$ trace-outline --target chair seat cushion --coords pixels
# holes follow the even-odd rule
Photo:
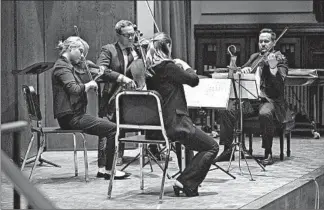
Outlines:
[[[146,135],[134,135],[136,136],[131,136],[123,138],[120,138],[119,141],[128,142],[145,143],[151,143],[164,144],[165,142],[165,140],[157,139],[148,139],[144,136]]]
[[[62,129],[59,127],[44,127],[42,129],[44,134],[45,133],[83,133],[83,131],[81,130],[66,130]],[[40,128],[36,127],[33,127],[32,130],[33,132],[37,132],[41,133]]]

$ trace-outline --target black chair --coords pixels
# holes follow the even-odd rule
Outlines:
[[[140,144],[140,189],[144,190],[144,178],[142,169],[144,165],[143,159],[144,147],[145,144],[164,144],[166,148],[165,149],[166,155],[159,198],[160,202],[162,202],[164,191],[164,187],[168,166],[171,147],[171,142],[167,137],[164,125],[162,111],[160,96],[156,91],[123,91],[116,96],[116,118],[117,130],[115,140],[115,152],[112,171],[113,171],[108,188],[108,197],[110,200],[114,179],[114,175],[116,168],[116,161],[119,142],[132,142]],[[120,130],[123,129],[133,129],[139,131],[151,131],[153,130],[162,132],[163,139],[148,139],[143,135],[139,135],[123,138],[119,138]]]
[[[287,157],[290,157],[291,152],[290,149],[291,132],[294,127],[295,123],[295,121],[294,120],[284,123],[280,123],[275,120],[276,129],[276,133],[279,137],[280,141],[280,160],[284,160],[284,137],[286,137],[287,149]],[[256,117],[252,117],[244,119],[243,128],[243,133],[247,135],[249,138],[249,152],[252,156],[253,149],[252,147],[253,145],[253,134],[257,134],[256,135],[260,134],[260,127],[259,118],[258,116]]]
[[[85,176],[85,180],[87,181],[89,180],[88,173],[88,163],[86,143],[86,139],[84,134],[82,130],[64,130],[59,127],[42,127],[41,122],[42,118],[39,101],[38,97],[33,87],[29,86],[23,85],[22,89],[27,107],[29,116],[32,136],[29,143],[28,148],[25,155],[21,169],[22,171],[25,165],[32,145],[34,140],[34,133],[40,134],[41,141],[38,149],[36,158],[34,163],[30,174],[29,179],[31,179],[38,160],[43,152],[46,145],[46,141],[45,134],[72,134],[73,136],[74,154],[75,176],[78,176],[77,152],[76,143],[76,134],[78,133],[82,136],[83,140],[84,152]],[[34,124],[38,125],[35,128]]]

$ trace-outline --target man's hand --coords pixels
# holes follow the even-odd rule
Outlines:
[[[122,83],[131,89],[136,89],[136,85],[134,81],[134,80],[131,79],[123,75],[120,76],[122,76],[121,79],[121,83]]]
[[[267,58],[267,61],[269,65],[270,69],[273,69],[277,67],[278,61],[275,54],[274,53],[270,53]]]
[[[251,73],[252,69],[251,67],[245,67],[241,69],[241,73],[248,74],[246,73]]]
[[[93,80],[91,80],[91,81],[85,84],[85,92],[87,92],[91,89],[94,89],[95,91],[99,88],[98,87],[97,83]]]

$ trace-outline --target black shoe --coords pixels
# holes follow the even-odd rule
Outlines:
[[[215,158],[214,163],[219,162],[230,161],[232,150],[233,149],[227,149],[223,151],[219,156]],[[234,159],[234,154],[232,159],[233,161]]]
[[[96,177],[99,178],[104,178],[105,177],[105,173],[97,172],[97,173]]]
[[[124,179],[130,176],[131,174],[132,173],[125,172],[125,174],[121,176],[116,176],[115,174],[114,179],[115,180],[119,180]],[[110,180],[111,174],[105,174],[105,180]]]
[[[193,190],[189,188],[184,186],[183,188],[182,188],[178,186],[174,185],[173,187],[175,195],[178,196],[180,196],[180,191],[184,192],[185,193],[187,197],[192,197],[199,196],[198,189],[197,187],[195,190]]]

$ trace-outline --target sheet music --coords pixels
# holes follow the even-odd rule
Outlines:
[[[194,108],[195,107],[213,108],[226,109],[228,105],[229,98],[231,89],[231,80],[227,79],[219,79],[205,78],[199,80],[199,85],[193,88],[187,85],[184,85],[184,89],[188,107]]]
[[[256,83],[255,81],[241,81],[241,98],[244,99],[250,99],[254,100],[258,99],[258,93]],[[231,99],[235,99],[236,98],[235,95],[233,85],[231,87],[231,92],[230,97]],[[239,89],[238,82],[239,81],[235,80],[237,94],[239,94]]]

